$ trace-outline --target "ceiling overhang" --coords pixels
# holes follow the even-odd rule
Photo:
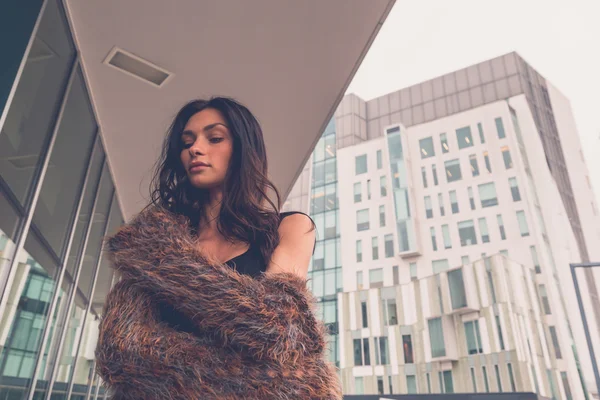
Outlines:
[[[167,128],[178,109],[189,100],[217,95],[232,96],[248,106],[261,122],[266,141],[271,179],[285,198],[338,104],[395,0],[313,0],[291,1],[263,0],[244,1],[234,0],[180,0],[173,2],[154,0],[127,0],[79,1],[67,0],[66,4],[80,54],[124,216],[127,220],[147,203],[148,185]],[[172,74],[160,87],[131,76],[104,62],[115,47],[146,60]]]

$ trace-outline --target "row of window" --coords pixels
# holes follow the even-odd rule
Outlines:
[[[478,185],[478,190],[481,208],[493,207],[499,204],[494,182],[487,183]],[[521,201],[521,195],[516,178],[509,178],[509,186],[510,184],[512,198],[514,202]],[[456,214],[460,212],[459,204],[456,191],[452,189],[449,193],[449,200],[452,214]],[[431,196],[425,196],[424,199],[425,211],[425,215],[428,220],[434,217],[433,205]],[[438,193],[437,199],[438,201],[440,216],[445,216],[446,212],[443,195],[442,193]],[[476,205],[472,187],[468,187],[467,190],[471,210],[476,210]]]
[[[474,146],[475,145],[470,126],[466,126],[455,130],[458,149],[462,149]],[[435,150],[433,137],[428,137],[420,140],[419,145],[421,157],[423,159],[435,156]],[[450,146],[446,132],[439,135],[440,140],[441,150],[443,154],[450,152]],[[498,138],[503,140],[506,136],[503,123],[502,118],[498,116],[495,120]],[[483,130],[482,124],[478,122],[478,130],[481,144],[485,144],[485,136]]]
[[[475,226],[475,220],[465,220],[457,223],[459,238],[462,247],[478,244]],[[490,235],[486,217],[476,219],[478,224],[481,243],[490,243]],[[521,210],[516,212],[516,216],[520,231],[521,236],[525,237],[530,235],[529,230],[524,211]],[[445,249],[452,249],[452,242],[449,225],[445,224],[441,226],[443,247]],[[506,232],[502,216],[499,213],[496,217],[501,240],[506,240]],[[433,251],[437,251],[442,246],[438,246],[438,241],[435,227],[430,227],[430,235]],[[532,257],[534,257],[534,265],[539,269],[539,262],[537,262],[537,254],[533,255],[532,249]]]
[[[367,154],[362,154],[355,157],[355,175],[364,174],[368,172],[368,165]],[[377,150],[376,155],[376,165],[378,170],[383,168],[383,159],[382,150]]]
[[[446,178],[447,183],[458,181],[463,177],[459,159],[452,159],[444,162]],[[476,153],[469,156],[470,169],[471,169],[471,177],[478,177],[480,174],[480,169]],[[501,149],[503,159],[506,170],[513,168],[513,161],[508,146],[503,146]],[[424,189],[428,187],[428,176],[426,167],[422,165],[421,170],[422,181]],[[484,150],[483,157],[486,169],[488,173],[492,173],[491,165],[488,152]],[[431,164],[433,183],[436,187],[439,183],[436,164]]]
[[[357,232],[369,230],[371,225],[370,224],[370,217],[369,208],[365,209],[357,210],[356,215],[356,220],[357,224],[356,228]],[[386,227],[386,218],[385,205],[379,205],[379,227]]]
[[[363,197],[362,182],[354,182],[354,203],[358,203],[362,201]],[[380,197],[387,197],[387,189],[386,176],[382,175],[379,179],[379,187]],[[371,181],[369,178],[366,182],[367,200],[369,200],[372,198],[371,185]]]
[[[431,383],[431,372],[426,373],[426,381],[427,389],[419,391],[417,383],[416,375],[410,374],[406,375],[406,394],[433,393]],[[491,392],[487,366],[481,366],[481,374],[484,387],[480,389],[477,384],[476,370],[475,366],[470,368],[470,373],[473,392]],[[438,371],[438,377],[440,393],[454,393],[453,377],[452,370],[446,370],[444,371]],[[511,392],[517,392],[513,367],[511,363],[506,364],[508,374]],[[503,387],[499,364],[494,364],[494,373],[496,381],[497,392],[504,392]],[[364,377],[355,377],[355,394],[364,394]],[[572,398],[566,372],[561,372],[561,376],[568,400]],[[381,376],[377,376],[377,388],[379,396],[384,394],[384,378]],[[394,393],[392,385],[392,377],[388,375],[389,393]],[[361,339],[355,339],[355,342]]]
[[[385,258],[389,258],[394,256],[394,247],[393,234],[386,234],[384,237],[384,254]],[[371,238],[371,260],[377,260],[380,258],[379,249],[379,237],[375,236]],[[363,251],[362,240],[356,240],[356,262],[363,262]]]
[[[369,288],[384,287],[383,272],[383,268],[377,268],[369,270],[369,285],[365,285],[363,277],[363,271],[357,271],[357,290],[361,290]],[[393,274],[392,285],[399,285],[399,268],[397,265],[392,267]],[[416,277],[416,263],[412,263],[415,264],[415,275]],[[412,268],[411,273],[412,275]]]

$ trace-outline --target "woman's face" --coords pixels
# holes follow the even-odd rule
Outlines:
[[[181,136],[182,148],[180,157],[190,182],[195,187],[201,189],[209,189],[221,186],[224,181],[233,151],[233,139],[222,114],[217,109],[207,108],[193,115],[187,123]]]

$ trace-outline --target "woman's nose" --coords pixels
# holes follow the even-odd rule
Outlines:
[[[202,145],[199,142],[201,141],[196,141],[190,148],[190,152],[193,156],[205,154],[205,150],[204,150]]]

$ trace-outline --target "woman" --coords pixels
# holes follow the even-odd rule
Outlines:
[[[314,315],[314,299],[306,288],[307,271],[315,243],[315,229],[311,218],[301,213],[279,213],[279,194],[267,177],[266,154],[261,127],[247,108],[229,98],[191,101],[179,111],[169,131],[153,184],[152,203],[108,241],[108,251],[121,279],[107,296],[96,352],[97,370],[115,399],[341,399],[341,393],[335,369],[325,359],[325,328]],[[277,207],[268,197],[269,188],[277,200]]]

